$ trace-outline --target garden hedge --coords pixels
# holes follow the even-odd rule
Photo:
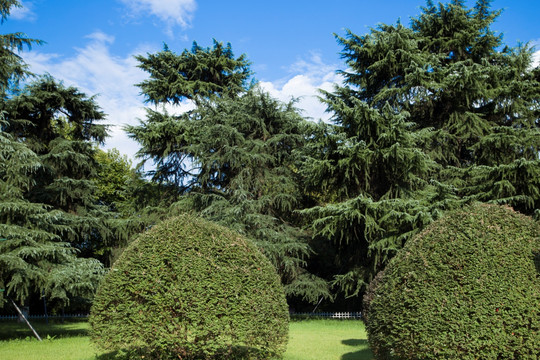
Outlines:
[[[284,353],[288,336],[288,309],[283,289],[274,268],[253,243],[236,233],[216,224],[188,215],[184,215],[158,224],[132,242],[119,258],[103,281],[96,295],[90,318],[92,340],[101,348],[134,357],[149,359],[203,359],[224,358],[239,359],[246,358],[263,359],[278,358]]]
[[[540,355],[540,278],[535,258],[540,252],[540,228],[537,222],[508,208],[494,205],[477,204],[458,211],[454,211],[431,225],[424,231],[411,239],[389,264],[377,280],[376,289],[365,298],[369,314],[366,327],[370,344],[377,359],[538,359]]]

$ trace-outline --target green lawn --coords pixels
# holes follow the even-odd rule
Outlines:
[[[284,359],[291,360],[372,360],[373,356],[368,346],[366,333],[363,322],[359,320],[303,320],[290,322],[290,337],[287,351],[285,355]]]
[[[23,324],[19,324],[14,321],[0,321],[0,359],[5,360],[87,360],[94,359],[103,353],[94,348],[87,335],[88,325],[86,321],[68,321],[64,324],[53,322],[48,325],[41,321],[32,321],[33,326],[44,340],[40,342],[33,338],[30,330]],[[373,360],[372,354],[368,347],[366,334],[363,323],[357,320],[301,320],[290,322],[290,338],[288,348],[284,360]]]

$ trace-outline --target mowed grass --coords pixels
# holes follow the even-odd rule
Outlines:
[[[283,359],[290,360],[369,360],[374,359],[371,351],[368,346],[367,337],[363,322],[359,320],[306,320],[296,321],[292,320],[290,325],[288,349]]]
[[[5,360],[92,360],[98,359],[104,353],[95,348],[91,343],[88,334],[88,323],[84,321],[67,321],[63,324],[55,321],[47,325],[44,321],[33,321],[32,324],[43,339],[42,343],[36,340],[26,325],[11,321],[0,321],[0,359]],[[369,349],[363,323],[357,320],[293,320],[290,324],[290,337],[287,351],[283,360],[372,360],[373,356]]]
[[[32,320],[31,323],[43,340],[42,343],[38,341],[26,324],[22,324],[15,321],[0,321],[0,359],[5,360],[51,360],[55,359],[62,360],[83,360],[96,359],[97,355],[102,354],[90,342],[88,334],[89,325],[86,320],[75,320],[62,323],[57,320],[51,320],[48,325],[43,321]]]

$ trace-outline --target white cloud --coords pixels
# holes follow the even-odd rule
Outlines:
[[[320,96],[319,89],[329,91],[333,91],[334,85],[342,81],[341,77],[335,72],[336,66],[324,63],[318,54],[311,54],[309,60],[302,59],[293,64],[289,70],[291,75],[285,79],[276,82],[262,81],[260,84],[263,89],[267,91],[273,96],[283,101],[289,101],[293,98],[298,99],[297,107],[302,111],[302,115],[315,121],[323,120],[328,121],[331,115],[326,112],[326,106],[317,98]]]
[[[532,58],[532,66],[533,68],[539,66],[540,66],[540,39],[538,39],[534,41],[533,40],[532,45],[534,50],[537,50],[533,53]]]
[[[28,1],[22,2],[21,0],[21,7],[15,7],[11,8],[10,17],[10,18],[14,19],[19,20],[33,21],[37,19],[37,15],[32,11],[33,4],[30,2],[26,2]]]
[[[89,96],[97,94],[96,101],[107,115],[106,123],[110,124],[110,137],[107,141],[105,148],[116,148],[122,153],[133,159],[139,145],[128,137],[122,129],[123,126],[129,124],[134,125],[138,124],[138,119],[143,119],[146,115],[142,96],[139,94],[140,90],[135,85],[146,78],[146,74],[136,66],[138,62],[133,58],[134,54],[158,51],[149,47],[141,47],[126,57],[118,57],[111,54],[108,48],[114,43],[114,37],[98,32],[88,36],[89,42],[84,48],[77,49],[76,56],[65,58],[58,54],[49,54],[32,51],[25,55],[25,61],[30,65],[33,72],[39,74],[49,73],[56,78],[63,81],[65,85],[77,87]]]
[[[193,16],[197,6],[195,0],[119,0],[123,3],[127,5],[134,16],[139,16],[142,14],[151,14],[157,17],[164,22],[165,22],[167,31],[172,36],[172,29],[175,25],[179,25],[184,29],[190,26]]]
[[[48,73],[70,86],[75,86],[90,96],[97,94],[96,101],[107,115],[107,123],[111,124],[110,137],[107,141],[105,148],[116,148],[134,160],[139,144],[128,138],[122,127],[127,124],[138,125],[138,119],[144,119],[146,115],[144,102],[139,89],[134,85],[144,80],[148,75],[137,67],[137,61],[133,58],[134,54],[152,53],[161,50],[147,46],[141,46],[126,57],[119,57],[111,54],[110,49],[115,41],[114,37],[101,32],[97,32],[87,36],[88,42],[84,47],[76,49],[75,56],[66,58],[59,54],[44,53],[33,51],[25,54],[25,61],[30,64],[33,72],[40,74]],[[326,107],[318,99],[318,88],[331,91],[335,83],[341,82],[340,76],[335,73],[336,66],[323,63],[319,56],[312,54],[309,60],[300,60],[291,66],[289,76],[283,80],[261,82],[261,87],[280,100],[288,102],[292,98],[300,98],[296,106],[303,110],[303,115],[317,121],[321,119],[327,121],[330,115],[325,112]],[[186,102],[179,107],[170,105],[164,108],[171,114],[176,114],[193,108],[193,104]]]
[[[536,51],[533,55],[533,67],[535,67],[540,66],[540,50],[538,51]]]
[[[537,67],[540,66],[540,50],[537,51],[533,53],[533,57],[532,61],[533,67]]]

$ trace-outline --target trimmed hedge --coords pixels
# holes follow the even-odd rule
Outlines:
[[[140,357],[159,359],[255,358],[260,359],[279,358],[285,351],[288,338],[288,308],[280,280],[273,267],[251,241],[221,226],[187,214],[158,224],[132,242],[119,258],[99,288],[92,307],[90,319],[92,340],[101,348]]]
[[[534,258],[540,251],[540,226],[531,219],[508,208],[493,205],[477,204],[458,211],[452,212],[409,241],[384,270],[374,292],[365,298],[369,314],[366,327],[370,344],[377,359],[537,359],[540,354],[540,279]]]

